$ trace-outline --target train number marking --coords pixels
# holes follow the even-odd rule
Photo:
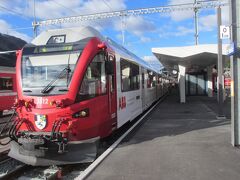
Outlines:
[[[48,100],[49,99],[40,97],[38,98],[37,99],[37,105],[48,104]]]

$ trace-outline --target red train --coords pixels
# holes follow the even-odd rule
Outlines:
[[[0,66],[0,118],[3,114],[4,109],[5,110],[9,110],[12,108],[14,101],[15,98],[17,94],[16,89],[16,76],[15,69],[14,67],[10,67]]]
[[[18,115],[10,132],[11,146],[10,156],[27,164],[44,166],[54,164],[70,164],[82,162],[89,162],[94,160],[96,156],[98,140],[108,136],[127,122],[133,120],[168,90],[168,79],[163,77],[159,74],[147,63],[111,40],[103,37],[100,33],[90,27],[78,28],[51,30],[43,32],[30,43],[17,53],[17,66],[16,64],[18,100],[14,103]]]

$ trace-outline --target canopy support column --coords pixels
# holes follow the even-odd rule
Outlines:
[[[213,86],[212,77],[213,79],[212,74],[212,68],[213,67],[209,66],[207,68],[207,91],[208,97],[213,97]]]
[[[180,103],[185,103],[186,101],[185,85],[185,70],[186,68],[184,66],[180,65],[178,65],[179,69],[178,79],[179,85],[179,91],[180,99]]]

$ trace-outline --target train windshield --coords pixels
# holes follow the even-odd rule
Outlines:
[[[64,46],[50,47],[35,47],[25,48],[23,52],[22,63],[22,68],[21,66],[22,74],[22,86],[24,94],[33,95],[46,95],[65,94],[68,90],[74,70],[79,58],[81,53],[81,49],[75,50],[72,46],[68,46]]]

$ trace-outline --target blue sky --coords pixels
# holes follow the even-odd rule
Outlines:
[[[140,16],[133,16],[124,18],[125,40],[125,47],[143,59],[154,62],[155,60],[151,52],[151,48],[156,47],[169,47],[194,45],[194,26],[193,11],[180,11],[166,14],[155,14]],[[35,0],[36,14],[37,20],[49,19],[53,18],[76,15],[119,10],[134,9],[148,7],[163,6],[173,4],[180,4],[192,2],[195,0],[67,0]],[[33,31],[31,27],[33,19],[33,0],[0,0],[0,32],[6,34],[17,36],[29,42],[33,37]],[[210,10],[200,10],[199,17],[199,44],[217,43],[216,22],[216,9]],[[87,25],[95,27],[105,35],[122,44],[121,27],[122,18],[116,17],[115,18],[96,21],[67,24],[62,24],[61,27],[69,27]],[[223,24],[228,24],[228,7],[224,7],[222,13]],[[44,29],[57,28],[61,26],[49,26],[40,28],[39,31],[43,31]],[[27,28],[25,29],[17,29],[19,28]]]

